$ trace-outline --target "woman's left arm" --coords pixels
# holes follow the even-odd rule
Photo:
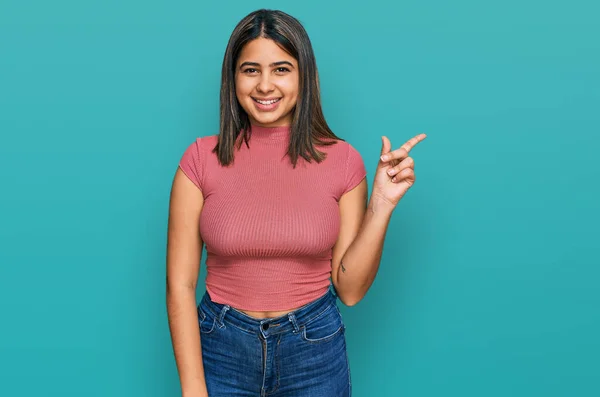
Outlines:
[[[364,180],[355,188],[343,195],[339,202],[341,218],[340,234],[333,250],[332,267],[332,281],[340,299],[346,306],[353,306],[363,298],[375,279],[381,258],[385,236],[394,209],[402,197],[415,182],[414,161],[409,155],[410,150],[421,141],[426,138],[426,134],[420,134],[408,141],[398,149],[391,152],[391,143],[387,137],[382,137],[382,145],[381,156],[375,174],[372,193],[365,210],[365,202],[367,194],[367,184]]]

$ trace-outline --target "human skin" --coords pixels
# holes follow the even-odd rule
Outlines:
[[[264,38],[258,38],[251,41],[244,46],[237,61],[235,74],[236,94],[238,101],[249,117],[251,124],[263,127],[291,126],[294,108],[298,99],[299,87],[299,74],[297,60],[281,48],[272,40]],[[275,103],[263,102],[275,99]],[[257,101],[263,101],[262,105]]]

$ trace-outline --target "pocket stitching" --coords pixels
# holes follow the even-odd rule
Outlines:
[[[344,327],[341,325],[335,332],[328,336],[316,339],[311,339],[307,338],[306,333],[306,326],[302,326],[302,331],[301,335],[303,340],[309,343],[320,343],[328,340],[333,338],[334,337],[342,331]]]
[[[309,339],[306,334],[307,326],[312,323],[319,318],[326,312],[329,307],[324,310],[312,319],[307,323],[301,326],[302,329],[301,336],[303,340],[309,343],[319,343],[324,342],[334,337],[338,334],[345,329],[345,326],[339,309],[334,302],[332,305],[334,310],[334,314],[336,311],[340,322],[340,327],[336,331],[329,335],[321,338],[315,339]]]
[[[206,318],[206,315],[203,310],[199,307],[198,306],[199,321],[200,325]]]
[[[202,326],[202,325],[204,322],[208,317],[207,316],[201,308],[199,311],[202,315],[203,318],[202,319],[199,323],[199,329],[200,333],[204,335],[212,333],[215,327],[216,319],[215,317],[213,320],[212,325],[210,329],[206,331],[203,331]]]

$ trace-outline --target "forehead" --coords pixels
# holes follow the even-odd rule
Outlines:
[[[247,61],[256,62],[267,65],[274,62],[286,60],[295,65],[296,63],[294,58],[280,47],[277,43],[270,39],[264,38],[258,38],[247,43],[241,50],[238,60],[238,64]]]

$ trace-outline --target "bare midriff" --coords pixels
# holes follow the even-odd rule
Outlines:
[[[256,319],[276,318],[287,314],[300,308],[298,307],[296,308],[295,308],[283,311],[252,311],[239,309],[235,309],[237,310],[244,313],[245,314]]]

